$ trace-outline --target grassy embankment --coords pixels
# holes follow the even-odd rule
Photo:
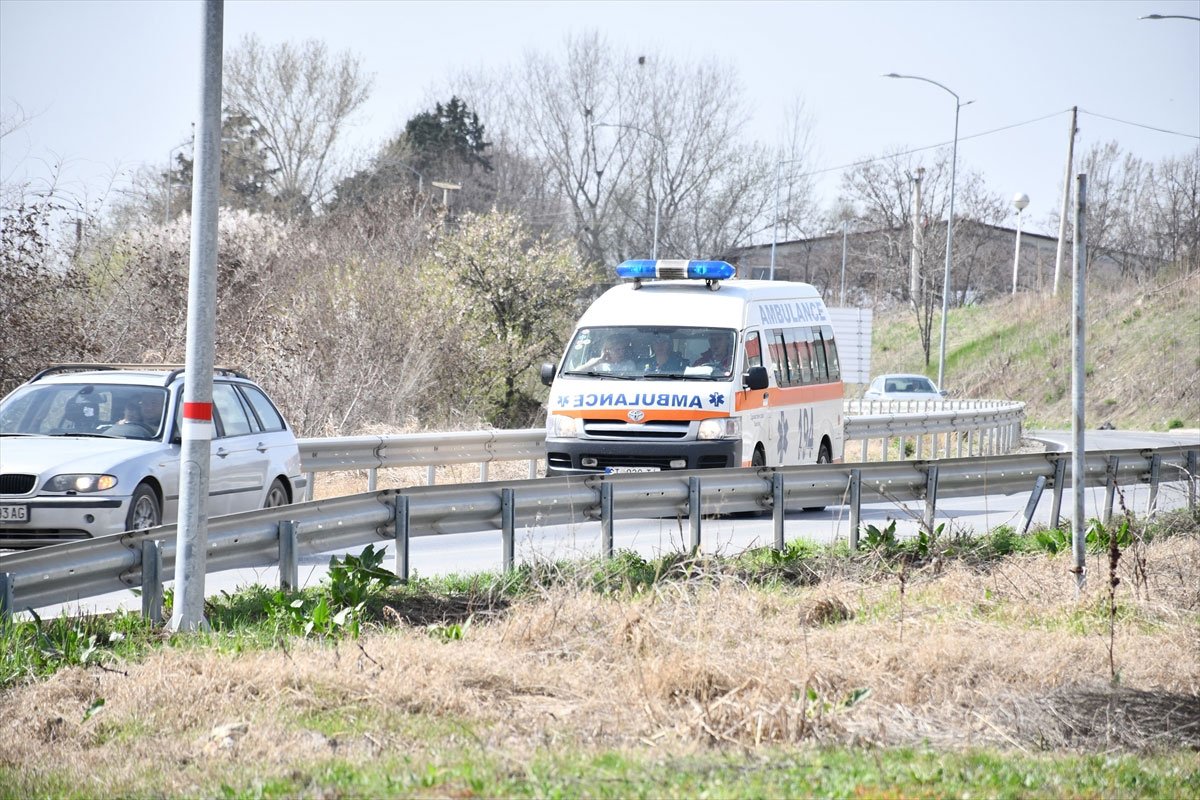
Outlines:
[[[1176,797],[1200,794],[1200,519],[1177,512],[1154,522],[1094,528],[1088,558],[1089,584],[1077,595],[1061,531],[1022,536],[1001,528],[984,537],[897,541],[885,530],[867,529],[859,554],[795,542],[783,553],[761,550],[727,558],[680,555],[649,562],[626,552],[610,563],[528,564],[511,575],[389,583],[369,553],[338,566],[324,585],[292,596],[257,588],[209,603],[210,633],[175,637],[147,629],[134,615],[0,626],[0,797],[764,797],[797,796]]]
[[[1092,428],[1109,421],[1119,429],[1158,430],[1200,427],[1200,277],[1199,273],[1140,288],[1094,286],[1087,297],[1085,362],[1086,378],[1086,425]],[[1023,293],[977,306],[952,310],[948,320],[946,382],[954,397],[1022,400],[1027,403],[1026,427],[1058,429],[1071,427],[1071,299],[1069,286],[1060,287],[1059,297]],[[934,321],[930,367],[925,366],[911,310],[900,309],[875,317],[872,364],[873,374],[915,371],[936,378],[939,340],[938,321]]]

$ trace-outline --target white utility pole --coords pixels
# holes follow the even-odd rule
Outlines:
[[[1073,107],[1071,111],[1070,136],[1069,141],[1061,207],[1059,233],[1056,253],[1055,270],[1053,284],[1053,296],[1058,296],[1059,278],[1062,272],[1068,211],[1069,211],[1071,191],[1071,178],[1073,166],[1073,148],[1077,130],[1077,107]]]
[[[1021,243],[1021,233],[1022,213],[1025,207],[1030,203],[1028,195],[1019,192],[1014,198],[1013,202],[1017,210],[1017,217],[1016,238],[1012,283],[1012,294],[1015,296],[1018,286],[1018,277]]]

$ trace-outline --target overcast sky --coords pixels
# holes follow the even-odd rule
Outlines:
[[[948,143],[953,135],[954,99],[933,85],[882,78],[888,71],[918,75],[943,83],[973,104],[962,109],[958,168],[982,171],[990,187],[1007,196],[1023,191],[1031,197],[1024,227],[1053,234],[1044,218],[1057,204],[1065,163],[1069,107],[1081,107],[1079,150],[1112,139],[1145,160],[1189,153],[1200,141],[1200,22],[1182,19],[1138,20],[1149,13],[1200,16],[1200,0],[1065,2],[587,2],[348,2],[226,0],[225,49],[252,32],[269,43],[320,37],[334,50],[355,50],[376,80],[372,97],[357,117],[350,144],[364,151],[395,133],[450,76],[465,68],[497,68],[518,62],[528,50],[561,53],[566,36],[597,29],[610,43],[645,56],[693,60],[713,56],[735,67],[754,115],[747,127],[754,139],[775,147],[788,104],[802,97],[814,121],[817,167],[830,169],[894,148]],[[146,162],[165,166],[170,149],[188,140],[198,101],[201,6],[190,0],[125,2],[0,0],[0,101],[7,117],[18,104],[33,120],[0,142],[0,178],[45,174],[48,164],[62,162],[66,184],[96,197],[109,176],[122,177]],[[833,169],[818,184],[823,205],[835,199],[839,170]]]

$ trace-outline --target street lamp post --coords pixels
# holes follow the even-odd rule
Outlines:
[[[1013,202],[1017,210],[1017,221],[1015,243],[1015,248],[1012,283],[1012,295],[1017,294],[1019,264],[1021,241],[1021,231],[1022,213],[1025,207],[1030,203],[1028,195],[1019,192],[1014,198]]]
[[[166,180],[166,190],[164,220],[164,225],[169,224],[170,218],[171,192],[173,185],[172,177],[173,173],[172,162],[172,158],[175,152],[180,149],[193,143],[191,139],[177,145],[169,150],[167,169],[165,176]]]
[[[839,306],[845,308],[845,282],[847,251],[847,220],[844,219],[842,223],[842,232],[843,236],[842,249],[841,272],[841,283],[839,301]]]
[[[635,131],[654,138],[659,144],[661,148],[660,173],[662,170],[661,163],[666,161],[666,143],[659,135],[637,126],[623,123],[592,122],[592,128],[598,127],[621,128]],[[657,261],[657,248],[659,233],[659,227],[661,203],[661,197],[659,192],[655,190],[655,210],[652,249],[652,259]]]
[[[775,186],[775,194],[773,228],[771,249],[770,254],[769,279],[774,281],[775,273],[775,262],[777,235],[779,216],[779,208],[781,177],[782,166],[802,161],[805,159],[796,159],[782,160],[777,161],[777,170]]]
[[[883,77],[919,80],[939,87],[954,97],[956,103],[953,145],[952,150],[952,164],[947,231],[946,253],[943,283],[942,312],[940,332],[938,383],[939,388],[945,388],[944,378],[945,366],[948,299],[951,288],[951,272],[955,190],[959,113],[962,107],[975,101],[962,102],[958,94],[939,82],[918,76],[889,73]]]

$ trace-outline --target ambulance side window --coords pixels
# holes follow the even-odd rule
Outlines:
[[[757,366],[762,366],[762,354],[759,333],[755,331],[747,335],[744,346],[745,352],[745,370]]]

